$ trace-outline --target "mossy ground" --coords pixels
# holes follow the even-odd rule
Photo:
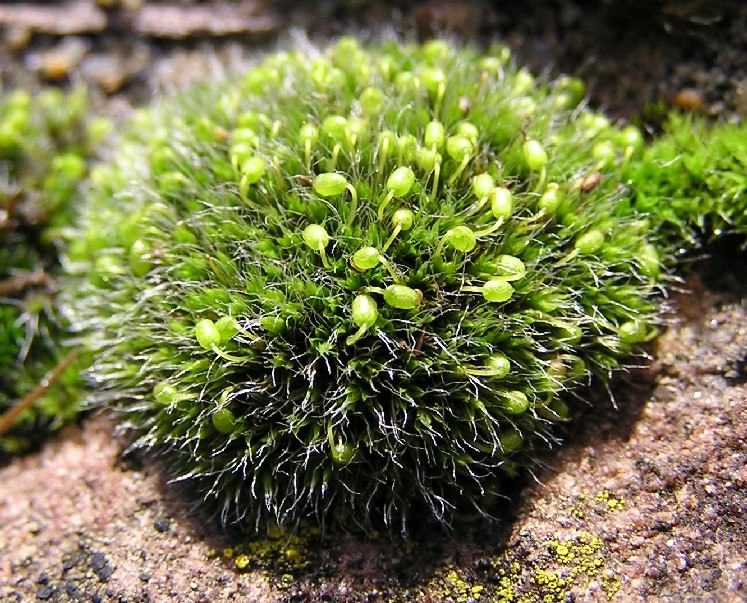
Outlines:
[[[68,94],[51,88],[35,95],[20,89],[0,95],[0,413],[8,410],[17,400],[35,388],[69,351],[65,346],[66,326],[56,302],[61,270],[58,255],[61,249],[63,232],[70,227],[75,210],[72,203],[87,172],[87,163],[95,147],[108,128],[105,122],[89,115],[87,94],[82,88]],[[16,418],[8,433],[0,433],[0,456],[23,451],[42,439],[45,433],[57,429],[77,416],[81,403],[82,368],[86,365],[82,354],[33,405]]]

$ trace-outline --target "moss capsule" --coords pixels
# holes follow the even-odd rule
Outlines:
[[[387,304],[395,308],[407,310],[417,308],[422,302],[423,296],[421,291],[402,285],[394,284],[387,287],[384,292],[384,298]]]
[[[426,125],[424,136],[424,143],[427,148],[434,150],[439,150],[443,148],[446,138],[445,133],[445,129],[442,123],[437,121],[432,121]]]
[[[213,413],[211,417],[211,422],[217,431],[223,434],[229,434],[234,431],[236,423],[236,419],[232,411],[226,407]]]
[[[468,227],[463,225],[460,225],[448,230],[444,238],[444,242],[458,251],[465,253],[472,251],[476,247],[477,241],[474,231]]]
[[[362,272],[369,270],[375,267],[379,264],[379,258],[380,254],[377,248],[369,246],[370,247],[364,247],[358,250],[352,255],[351,262],[354,268]]]
[[[503,407],[509,414],[516,415],[524,413],[529,407],[529,401],[526,395],[522,391],[516,390],[503,392]]]
[[[523,153],[525,162],[528,168],[533,171],[540,171],[547,165],[548,159],[547,154],[540,142],[533,139],[528,139],[523,146]]]
[[[510,300],[514,292],[513,286],[504,278],[495,278],[486,282],[481,289],[483,295],[486,301],[496,303],[500,303]]]
[[[517,451],[523,446],[524,440],[520,432],[514,429],[509,429],[502,433],[499,438],[500,444],[504,454],[510,454]]]
[[[496,187],[491,191],[490,198],[492,215],[497,219],[501,219],[505,220],[511,217],[513,210],[513,196],[510,190],[504,187]]]
[[[214,322],[209,319],[202,319],[195,325],[195,337],[202,348],[206,350],[209,350],[221,343],[221,335]]]
[[[604,234],[599,229],[593,229],[576,238],[575,247],[579,253],[586,255],[594,254],[600,250],[604,244],[605,240]]]

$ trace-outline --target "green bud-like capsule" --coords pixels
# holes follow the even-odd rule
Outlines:
[[[463,121],[458,124],[457,129],[457,134],[466,138],[471,141],[472,145],[476,145],[479,137],[479,131],[477,127],[472,123],[467,121]]]
[[[616,155],[616,150],[614,144],[610,141],[600,141],[595,144],[592,149],[592,155],[597,161],[598,167],[607,167],[612,163]]]
[[[554,214],[557,210],[562,200],[562,196],[559,189],[559,185],[556,183],[549,183],[547,186],[545,191],[540,198],[538,204],[539,208],[550,214]]]
[[[394,196],[399,198],[403,197],[409,193],[415,181],[415,174],[409,167],[403,166],[394,170],[387,180],[386,187]]]
[[[378,317],[378,307],[376,302],[371,296],[364,294],[360,294],[353,300],[351,308],[351,316],[355,325],[359,327],[355,333],[347,338],[346,345],[352,345],[365,335],[369,328],[374,325]]]
[[[418,147],[416,154],[416,162],[421,169],[426,172],[433,170],[436,164],[440,159],[440,155],[437,151],[424,147]]]
[[[376,267],[379,263],[379,251],[374,247],[363,247],[355,252],[352,257],[351,260],[353,267],[362,272]]]
[[[501,379],[507,376],[510,371],[510,361],[505,355],[499,352],[497,352],[490,355],[485,362],[485,367],[491,372],[491,376]]]
[[[643,245],[638,254],[638,261],[641,271],[644,275],[654,279],[658,278],[660,271],[660,264],[659,255],[657,249],[653,244],[648,243]]]
[[[314,178],[313,185],[314,191],[319,195],[326,198],[331,197],[338,196],[344,193],[348,184],[347,180],[344,175],[337,173],[329,172],[319,174]]]
[[[232,166],[236,169],[244,163],[245,161],[254,156],[256,150],[255,146],[245,142],[240,142],[231,146],[229,153]]]
[[[303,230],[303,239],[307,246],[315,251],[324,250],[330,242],[330,238],[327,232],[323,226],[316,224],[310,224]]]
[[[600,230],[594,229],[576,238],[575,247],[579,253],[588,255],[589,254],[593,254],[600,250],[604,244],[605,239],[603,234]]]
[[[534,85],[534,78],[528,70],[522,68],[516,73],[513,84],[513,91],[515,95],[522,95],[531,90]]]
[[[397,137],[397,149],[401,161],[409,162],[414,160],[417,152],[417,140],[413,134],[405,134]]]
[[[308,142],[311,146],[315,145],[318,141],[319,137],[319,132],[318,128],[311,124],[307,123],[300,128],[298,137],[300,144],[304,145]]]
[[[492,176],[486,173],[482,173],[473,177],[472,184],[472,189],[476,197],[480,199],[490,194],[495,187],[495,182]]]
[[[538,171],[545,167],[548,161],[548,156],[542,145],[537,140],[529,139],[523,144],[523,151],[525,162],[531,171]]]
[[[625,147],[630,147],[633,151],[637,151],[643,147],[643,137],[640,130],[636,126],[628,125],[620,133],[619,138],[621,145]]]
[[[215,429],[222,434],[229,434],[234,431],[236,420],[234,415],[228,408],[223,408],[212,414],[211,421]]]
[[[231,134],[231,140],[233,144],[244,143],[253,147],[257,147],[259,143],[259,139],[256,133],[252,130],[248,128],[241,128],[233,131]]]
[[[504,280],[509,281],[513,281],[518,280],[524,277],[526,273],[526,269],[524,264],[519,258],[509,255],[501,255],[496,258],[496,274]]]
[[[167,381],[162,381],[155,385],[153,389],[153,396],[157,403],[166,406],[178,400],[178,393],[175,387]]]
[[[392,225],[403,231],[407,231],[412,227],[414,219],[414,215],[412,211],[406,208],[400,208],[393,213],[392,220]]]
[[[430,68],[421,70],[420,77],[422,82],[430,94],[435,95],[440,93],[442,94],[445,87],[447,79],[445,74],[441,69],[435,68]]]
[[[445,129],[442,123],[437,121],[430,121],[425,128],[424,140],[425,146],[429,149],[434,149],[439,150],[443,147],[445,140]]]
[[[504,278],[496,278],[487,281],[482,287],[482,293],[486,301],[494,303],[501,303],[509,300],[512,296],[514,292],[513,286]]]
[[[348,121],[345,117],[338,115],[333,115],[326,117],[322,124],[322,131],[338,143],[347,143],[349,136],[349,126]]]
[[[352,303],[351,310],[351,316],[354,323],[359,327],[370,327],[375,323],[378,317],[378,306],[374,298],[366,294],[361,294],[356,296]]]
[[[369,87],[364,90],[359,98],[359,102],[363,111],[367,115],[374,115],[380,112],[385,102],[385,97],[382,91],[377,88]]]
[[[520,414],[526,411],[529,407],[529,401],[526,395],[522,391],[516,390],[503,393],[503,406],[507,413],[514,415]]]
[[[473,145],[469,139],[460,135],[447,137],[446,146],[447,154],[453,159],[460,162],[472,155],[473,151]]]
[[[242,180],[246,180],[247,183],[254,184],[260,180],[266,171],[267,166],[264,160],[259,157],[251,157],[243,162],[241,166]]]
[[[490,198],[491,202],[491,212],[496,219],[503,219],[505,220],[511,217],[513,209],[513,200],[511,191],[504,187],[496,187],[491,192]]]
[[[398,91],[402,93],[405,93],[409,91],[416,91],[420,85],[420,80],[412,73],[408,71],[404,71],[397,74],[394,80],[394,84]]]
[[[637,320],[634,320],[623,323],[618,329],[618,335],[623,343],[632,344],[642,343],[648,339],[648,334],[646,326],[642,321]]]
[[[195,325],[195,337],[200,346],[205,350],[209,350],[221,343],[221,335],[214,322],[209,319],[202,319]]]
[[[466,253],[473,250],[476,246],[477,240],[474,231],[468,227],[463,225],[460,225],[448,230],[444,238],[444,242],[450,245],[458,251]]]
[[[132,243],[128,255],[130,267],[135,276],[143,276],[149,272],[152,266],[149,257],[151,251],[149,245],[145,241],[138,239]]]
[[[523,444],[523,439],[520,433],[514,429],[509,429],[500,435],[499,440],[502,449],[505,454],[513,453],[521,448]]]
[[[387,304],[395,308],[408,310],[418,307],[422,302],[423,297],[422,292],[403,285],[394,284],[387,287],[384,292],[384,298]]]
[[[349,132],[351,141],[359,141],[367,136],[369,129],[369,124],[367,119],[353,117],[349,121]]]
[[[448,43],[439,39],[433,39],[423,45],[422,50],[424,57],[431,63],[436,63],[444,60],[448,57],[450,50]]]

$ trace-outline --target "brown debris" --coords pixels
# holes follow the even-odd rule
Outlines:
[[[704,110],[705,104],[702,93],[696,89],[692,88],[684,88],[675,95],[673,101],[675,106],[678,108],[686,111],[699,112]]]

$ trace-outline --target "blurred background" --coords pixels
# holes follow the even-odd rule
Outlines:
[[[397,34],[409,39],[443,35],[479,43],[500,39],[511,46],[519,60],[537,73],[572,73],[586,79],[592,102],[616,116],[635,117],[654,125],[668,107],[728,116],[747,113],[747,4],[741,0],[532,0],[517,2],[497,0],[412,0],[408,1],[324,0],[309,2],[282,0],[66,0],[26,2],[6,0],[0,4],[0,72],[3,84],[30,87],[51,83],[61,85],[82,81],[91,85],[113,107],[140,102],[215,71],[241,64],[257,51],[269,49],[303,35],[319,42],[343,33],[356,32],[367,38]]]

